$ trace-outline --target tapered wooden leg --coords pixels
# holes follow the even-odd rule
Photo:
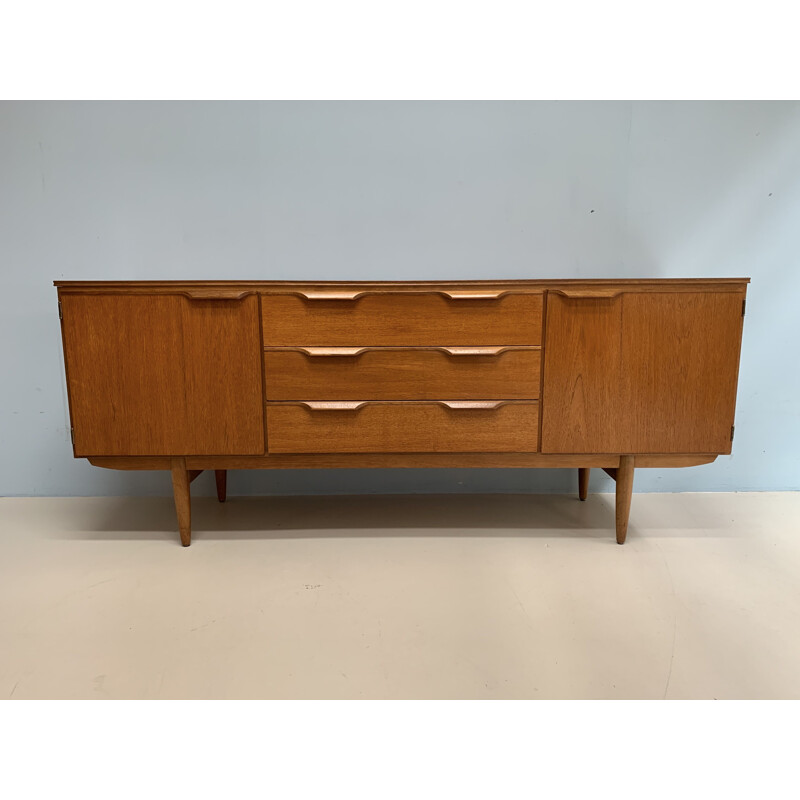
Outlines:
[[[590,470],[589,468],[579,468],[578,471],[579,493],[579,498],[582,502],[586,500],[588,493],[588,489]]]
[[[220,503],[225,502],[226,498],[227,474],[227,470],[215,470],[215,475],[217,496]]]
[[[616,539],[618,544],[624,544],[626,539],[632,494],[634,471],[634,456],[624,455],[620,457],[619,467],[616,471]]]
[[[191,540],[191,529],[190,478],[184,458],[172,458],[171,463],[171,468],[174,498],[178,521],[181,542],[184,547],[190,546]]]

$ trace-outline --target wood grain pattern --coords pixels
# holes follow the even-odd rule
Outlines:
[[[65,360],[68,370],[75,455],[178,455],[206,453],[258,454],[264,452],[261,380],[260,344],[257,297],[253,296],[239,302],[196,302],[177,295],[68,295],[62,299]]]
[[[547,325],[543,385],[545,398],[542,405],[542,452],[556,453],[577,452],[614,452],[619,438],[620,417],[624,411],[618,402],[621,377],[620,335],[622,324],[622,301],[620,297],[574,301],[548,293],[547,304]]]
[[[714,452],[726,454],[731,452],[731,431],[734,421],[738,369],[743,320],[742,298],[732,294],[716,293],[644,295],[629,293],[624,296],[622,365],[622,398],[625,403],[630,441],[627,447],[620,447],[620,452]]]
[[[541,352],[536,348],[489,348],[490,355],[450,354],[440,349],[353,348],[341,356],[329,347],[327,355],[309,355],[302,350],[267,350],[263,356],[268,400],[341,400],[356,397],[372,400],[424,400],[445,397],[456,399],[537,399],[539,392]]]
[[[258,297],[249,296],[239,302],[195,301],[180,300],[183,325],[183,372],[187,403],[187,440],[193,445],[182,450],[184,454],[217,453],[256,454],[264,452],[264,434],[262,380],[261,340],[258,325]]]
[[[730,453],[730,432],[733,420],[742,323],[742,294],[702,292],[688,293],[641,293],[630,291],[607,298],[569,298],[550,293],[548,300],[544,377],[546,397],[542,412],[542,451],[551,453],[584,452],[655,453]]]
[[[511,401],[496,408],[462,409],[454,410],[435,402],[367,402],[355,410],[332,410],[316,411],[298,403],[268,403],[267,408],[267,422],[270,453],[326,453],[475,452],[523,452],[537,450],[538,402]]]
[[[513,293],[486,300],[452,300],[440,294],[398,293],[389,291],[381,294],[370,294],[355,300],[309,300],[294,294],[262,294],[263,342],[269,347],[324,346],[412,346],[539,345],[541,341],[542,293]]]

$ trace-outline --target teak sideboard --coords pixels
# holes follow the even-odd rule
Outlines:
[[[705,464],[731,451],[747,279],[581,280],[350,283],[210,281],[57,282],[74,456],[111,469],[171,471],[181,542],[187,547],[191,540],[190,483],[202,470],[215,470],[218,500],[225,501],[227,469],[389,467],[577,467],[579,498],[586,498],[590,468],[602,468],[616,480],[616,540],[625,542],[635,467],[662,468]]]

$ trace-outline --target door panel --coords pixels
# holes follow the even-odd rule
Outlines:
[[[742,292],[624,292],[611,297],[564,297],[552,292],[548,294],[542,414],[542,453],[730,453],[742,325]]]
[[[250,296],[238,301],[194,300],[178,295],[140,295],[66,294],[61,297],[63,316],[62,326],[75,455],[190,455],[259,454],[264,452],[261,359],[257,297]]]

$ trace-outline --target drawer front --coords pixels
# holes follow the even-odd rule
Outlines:
[[[433,400],[444,397],[455,399],[536,399],[539,395],[541,353],[538,348],[512,347],[450,347],[410,349],[375,348],[308,348],[269,350],[264,355],[267,400],[348,400],[355,397],[367,400]]]
[[[309,292],[294,294],[262,294],[263,342],[265,346],[289,347],[296,346],[410,346],[540,345],[542,333],[542,293],[453,292],[358,294],[354,292]]]
[[[267,403],[268,451],[274,453],[518,452],[536,452],[538,442],[538,403],[516,401],[475,403],[448,401],[433,402],[272,403]]]

